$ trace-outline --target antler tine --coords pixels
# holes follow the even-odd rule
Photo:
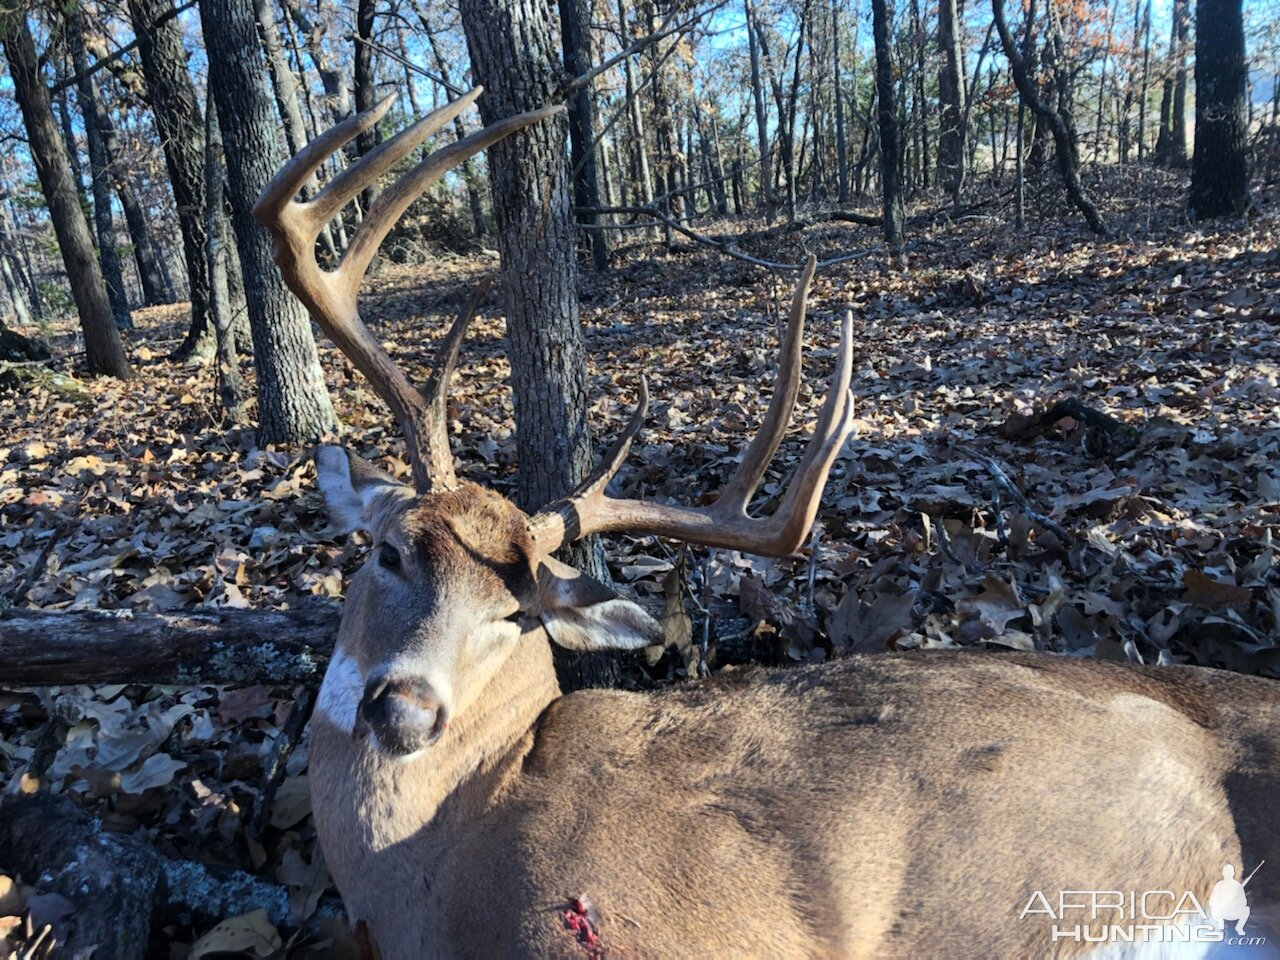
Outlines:
[[[595,533],[625,530],[655,534],[696,543],[769,555],[786,555],[801,547],[816,515],[829,471],[852,426],[853,400],[851,391],[853,319],[851,311],[842,323],[839,355],[828,393],[813,434],[773,517],[755,518],[746,515],[740,492],[756,486],[764,468],[746,460],[723,495],[708,507],[687,507],[630,499],[612,499],[604,493],[609,478],[616,472],[638,427],[647,393],[643,389],[640,409],[602,467],[578,491],[544,509],[530,520],[530,532],[539,549],[548,553],[573,540]],[[748,455],[767,459],[778,447],[792,401],[778,399],[792,387],[788,382],[791,358],[784,356],[778,376],[778,387],[759,439],[750,445]],[[793,302],[793,332],[788,333],[788,344],[795,345],[797,365],[800,337],[795,332],[797,303],[803,315],[803,291],[808,286],[810,271],[808,267]]]
[[[486,297],[494,281],[494,276],[490,273],[482,279],[460,311],[438,348],[431,373],[422,393],[425,402],[428,439],[427,447],[433,460],[427,467],[436,484],[447,489],[457,486],[448,435],[447,395],[449,383],[463,342],[470,324]]]
[[[557,105],[506,118],[434,152],[405,174],[395,183],[384,190],[367,213],[359,231],[349,246],[342,263],[342,268],[363,275],[383,238],[403,213],[426,187],[448,170],[510,134],[563,111],[563,106]]]
[[[445,171],[507,135],[535,123],[561,108],[551,108],[510,117],[431,154],[387,188],[364,217],[341,262],[332,270],[322,269],[316,261],[316,239],[326,223],[353,195],[393,167],[434,132],[471,104],[480,93],[479,87],[398,134],[350,166],[308,202],[293,199],[319,164],[344,144],[379,121],[395,98],[390,96],[369,111],[342,122],[311,142],[275,176],[255,204],[254,213],[275,239],[275,258],[285,281],[321,327],[364,376],[391,411],[403,431],[417,490],[456,486],[442,396],[465,329],[483,296],[479,292],[459,317],[442,346],[429,398],[418,392],[361,320],[356,304],[358,287],[381,240],[413,200]]]
[[[483,87],[477,87],[466,94],[442,106],[388,140],[384,141],[334,178],[317,195],[304,205],[319,229],[330,220],[352,199],[362,190],[390,170],[405,157],[472,104],[482,91]]]
[[[792,297],[788,324],[780,355],[771,401],[760,429],[752,439],[744,453],[739,467],[724,489],[719,501],[744,513],[784,436],[798,396],[801,379],[801,354],[808,295],[817,262],[815,256],[810,255]]]
[[[367,111],[347,118],[316,137],[281,168],[268,184],[255,203],[253,213],[260,222],[266,222],[264,218],[276,215],[293,200],[322,163],[348,142],[377,124],[394,103],[395,94],[391,94]]]

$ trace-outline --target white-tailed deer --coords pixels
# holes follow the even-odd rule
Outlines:
[[[293,199],[317,164],[383,114],[385,105],[327,132],[280,172],[258,203],[258,216],[275,235],[285,280],[392,409],[407,438],[416,489],[402,485],[339,447],[317,452],[318,479],[336,526],[372,534],[372,556],[351,580],[334,655],[319,695],[309,754],[314,814],[326,859],[353,919],[364,924],[383,957],[1025,957],[1143,949],[1155,956],[1226,949],[1242,922],[1246,938],[1276,935],[1272,909],[1280,897],[1280,702],[1273,682],[1204,669],[1129,667],[1049,656],[942,653],[855,657],[822,666],[718,677],[656,694],[594,691],[560,695],[548,642],[576,649],[633,648],[656,642],[657,626],[642,609],[551,557],[565,543],[595,532],[629,530],[764,554],[785,555],[803,543],[850,419],[851,321],[846,319],[831,387],[804,455],[772,517],[751,517],[746,509],[785,433],[797,394],[810,263],[796,289],[766,420],[716,503],[699,508],[612,498],[604,491],[641,426],[647,396],[598,471],[574,493],[531,517],[497,494],[455,478],[443,412],[445,390],[474,302],[449,332],[424,395],[393,364],[356,314],[356,290],[376,246],[416,193],[450,165],[545,114],[520,115],[434,153],[380,195],[335,271],[320,270],[313,255],[318,230],[344,203],[474,99],[473,93],[376,148],[306,203]],[[1217,887],[1226,864],[1243,876],[1267,860],[1245,888]],[[1195,911],[1214,902],[1229,916],[1204,921]]]

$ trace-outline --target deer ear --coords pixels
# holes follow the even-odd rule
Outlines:
[[[381,506],[389,500],[412,494],[409,488],[343,447],[331,445],[317,447],[314,457],[318,483],[326,504],[332,525],[341,533],[349,533],[355,530],[372,531]]]
[[[578,651],[591,651],[611,649],[635,649],[661,642],[661,631],[657,622],[638,605],[621,597],[610,588],[564,563],[548,557],[541,560],[538,572],[538,610],[541,621],[553,641],[563,647]]]

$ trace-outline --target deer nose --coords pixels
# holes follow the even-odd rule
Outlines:
[[[447,727],[447,711],[440,698],[430,684],[424,680],[374,678],[367,683],[359,712],[384,751],[394,756],[404,757],[416,753],[437,740]]]

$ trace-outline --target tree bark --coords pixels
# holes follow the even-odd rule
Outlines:
[[[122,329],[132,329],[132,319],[120,261],[113,215],[108,152],[99,124],[101,109],[93,77],[87,73],[88,61],[84,46],[83,10],[77,3],[68,7],[65,19],[66,33],[74,70],[78,78],[77,91],[90,164],[92,205],[97,237],[99,259],[116,325]],[[74,151],[74,145],[68,142],[68,148]]]
[[[215,331],[217,375],[219,400],[226,422],[237,425],[247,422],[246,391],[240,369],[232,309],[228,266],[230,258],[224,239],[229,232],[222,216],[224,174],[222,160],[223,147],[215,100],[209,91],[206,98],[205,121],[205,194],[207,198],[205,232],[208,239],[206,246],[210,319]]]
[[[257,379],[259,443],[302,443],[314,440],[334,427],[336,420],[318,359],[310,321],[301,305],[286,289],[273,259],[270,237],[251,215],[254,202],[285,160],[276,136],[279,124],[270,92],[266,89],[266,73],[251,0],[201,0],[202,25],[210,63],[210,81],[220,117],[229,118],[223,125],[227,175],[227,191],[244,280]]]
[[[939,180],[942,186],[951,193],[953,206],[959,207],[965,172],[965,147],[964,108],[966,97],[962,41],[963,37],[957,9],[957,0],[939,0],[939,20],[938,41],[943,62],[939,74],[939,97],[941,104],[941,114],[938,153]]]
[[[904,215],[902,195],[902,145],[898,114],[893,43],[890,31],[893,19],[893,0],[871,0],[876,66],[877,113],[880,139],[880,164],[884,237],[893,258],[901,264],[903,257],[903,235]]]
[[[175,18],[165,16],[172,8],[172,0],[129,0],[130,14],[139,45],[144,81],[163,149],[181,230],[192,317],[184,341],[175,353],[179,358],[212,356],[216,337],[209,316],[210,283],[207,266],[207,234],[205,224],[204,147],[203,119],[187,67],[181,27]]]
[[[375,11],[375,0],[357,0],[355,23],[353,70],[355,112],[362,113],[371,109],[378,101],[374,71],[374,51],[370,43],[373,38]],[[376,146],[378,140],[376,127],[361,132],[356,139],[357,156],[364,156]],[[376,187],[371,184],[360,193],[361,210],[368,212],[376,196]]]
[[[122,378],[134,376],[125,354],[87,224],[70,172],[70,165],[39,67],[33,39],[25,16],[13,14],[3,40],[15,96],[23,116],[31,153],[49,211],[84,336],[88,366],[92,372]]]
[[[1248,160],[1248,126],[1246,120],[1246,94],[1247,74],[1241,0],[1197,0],[1195,67],[1196,101],[1196,127],[1189,206],[1194,219],[1241,215],[1249,206]]]

